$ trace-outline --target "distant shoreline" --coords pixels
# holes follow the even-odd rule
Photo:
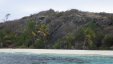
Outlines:
[[[15,52],[22,53],[27,53],[40,54],[66,54],[79,55],[102,55],[113,56],[113,51],[111,50],[64,50],[60,49],[62,50],[58,49],[0,49],[0,52],[13,53],[17,53]]]

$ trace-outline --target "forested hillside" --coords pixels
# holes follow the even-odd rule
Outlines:
[[[109,49],[109,50],[113,49],[113,14],[107,13],[102,12],[102,13],[85,12],[74,9],[60,12],[50,9],[50,10],[39,12],[38,14],[34,14],[20,19],[11,21],[7,21],[3,23],[0,23],[0,47],[3,48],[34,48],[39,49],[37,48],[44,49],[90,49],[94,50],[105,49]]]

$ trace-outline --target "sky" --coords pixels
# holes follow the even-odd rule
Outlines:
[[[0,0],[0,22],[4,22],[3,21],[5,18],[6,14],[11,14],[8,19],[9,20],[19,19],[25,16],[29,16],[29,15],[37,13],[41,11],[49,10],[50,9],[54,9],[56,11],[64,11],[72,9],[77,9],[82,11],[97,12],[102,12],[113,13],[113,0]]]

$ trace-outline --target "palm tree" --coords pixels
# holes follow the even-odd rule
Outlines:
[[[84,40],[83,49],[87,49],[87,47],[93,49],[95,46],[94,40],[96,36],[95,31],[94,31],[90,28],[86,28],[84,31],[85,36]]]

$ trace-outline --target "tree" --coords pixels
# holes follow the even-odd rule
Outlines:
[[[55,43],[53,46],[54,49],[61,49],[62,47],[62,42],[59,40],[56,42]]]
[[[57,48],[57,49],[61,48],[68,49],[72,49],[73,47],[73,42],[75,38],[72,33],[68,33],[67,35],[60,39],[56,42],[55,43],[53,46],[53,48]]]
[[[96,48],[96,44],[95,41],[96,43],[97,30],[100,30],[100,28],[98,28],[98,23],[97,25],[95,21],[92,21],[90,22],[83,28],[82,29],[84,34],[84,38],[83,49],[96,49],[97,47]]]
[[[45,48],[45,42],[48,40],[46,40],[48,36],[48,26],[45,24],[35,24],[37,23],[33,20],[32,20],[28,22],[26,29],[23,34],[24,34],[23,37],[25,37],[21,39],[25,41],[24,45],[28,45],[26,46],[29,47],[35,48],[33,47],[38,48]]]
[[[0,32],[0,47],[3,47],[4,39],[5,34],[1,31]]]
[[[35,40],[35,43],[33,44],[33,48],[41,48],[39,49],[45,48],[45,44],[44,40],[40,39]]]
[[[36,30],[35,32],[36,32],[36,34],[37,36],[35,38],[36,41],[34,42],[38,44],[39,43],[42,46],[41,43],[41,41],[44,47],[43,48],[46,48],[46,46],[48,44],[47,42],[49,41],[47,40],[49,38],[48,27],[46,24],[40,24],[38,26],[36,26],[37,29]],[[39,45],[36,46],[40,47]],[[38,41],[37,40],[38,40]],[[41,47],[42,48],[42,47]]]
[[[15,33],[12,32],[8,30],[3,29],[5,30],[1,30],[0,33],[0,47],[14,47],[12,45],[16,42],[16,40],[15,42],[16,38]]]
[[[86,46],[88,46],[89,49],[95,49],[96,48],[95,41],[96,35],[95,31],[94,31],[90,28],[86,27],[88,28],[84,29],[84,33],[85,35],[83,48]]]
[[[18,35],[16,40],[17,40],[16,46],[21,47],[25,47],[29,48],[34,42],[35,34],[35,22],[33,20],[29,20],[31,21],[28,21],[27,25],[24,31],[19,35]]]
[[[105,35],[105,36],[103,40],[103,44],[105,47],[109,47],[113,46],[113,35],[109,34]]]
[[[65,36],[64,40],[66,40],[65,44],[66,42],[66,45],[65,45],[67,49],[71,49],[73,46],[73,42],[75,38],[73,35],[73,34],[70,33],[66,36]]]
[[[5,15],[5,17],[4,21],[7,21],[9,17],[11,14],[9,13]]]
[[[22,33],[22,34],[17,36],[16,39],[17,42],[14,44],[18,47],[27,47],[28,49],[29,45],[29,42],[30,38],[28,34],[26,33]]]

